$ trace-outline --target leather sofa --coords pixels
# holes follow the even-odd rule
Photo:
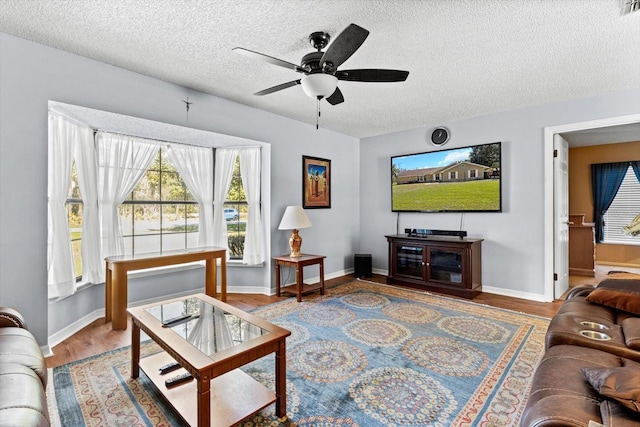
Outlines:
[[[10,308],[0,307],[0,427],[17,427],[50,426],[46,397],[47,372],[44,357],[35,339],[28,329],[26,323],[20,313]]]
[[[608,426],[640,426],[640,275],[615,274],[608,277],[597,286],[582,286],[572,289],[567,298],[550,322],[545,339],[545,353],[534,375],[532,386],[521,421],[522,427],[577,426],[591,427]]]

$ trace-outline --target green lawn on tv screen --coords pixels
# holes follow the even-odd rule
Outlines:
[[[497,178],[473,181],[448,183],[423,183],[392,185],[393,201],[393,211],[454,211],[477,210],[500,210],[500,182]]]

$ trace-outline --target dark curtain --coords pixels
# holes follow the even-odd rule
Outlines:
[[[640,182],[640,161],[631,161],[630,163],[634,171],[635,175],[639,182]]]
[[[630,162],[615,162],[617,163],[591,164],[592,180],[592,189],[594,205],[595,238],[598,243],[602,242],[604,237],[604,215],[614,199],[624,178]]]

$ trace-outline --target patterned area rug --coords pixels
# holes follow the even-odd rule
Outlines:
[[[517,426],[525,404],[533,373],[544,351],[544,337],[548,324],[548,319],[444,297],[363,281],[357,281],[328,290],[325,296],[309,296],[300,304],[294,298],[258,309],[254,313],[293,332],[287,341],[287,417],[279,420],[274,414],[274,404],[241,424],[245,426],[361,426]],[[64,426],[174,426],[183,423],[143,374],[136,380],[130,379],[130,348],[124,348],[56,368],[53,372],[53,390],[49,395],[54,423]],[[246,366],[243,370],[273,390],[273,354]],[[143,355],[159,351],[155,344],[149,343],[142,348]]]

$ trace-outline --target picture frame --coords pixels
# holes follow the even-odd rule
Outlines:
[[[326,208],[331,208],[331,160],[308,156],[303,156],[303,166],[302,170],[303,186],[303,209]]]

